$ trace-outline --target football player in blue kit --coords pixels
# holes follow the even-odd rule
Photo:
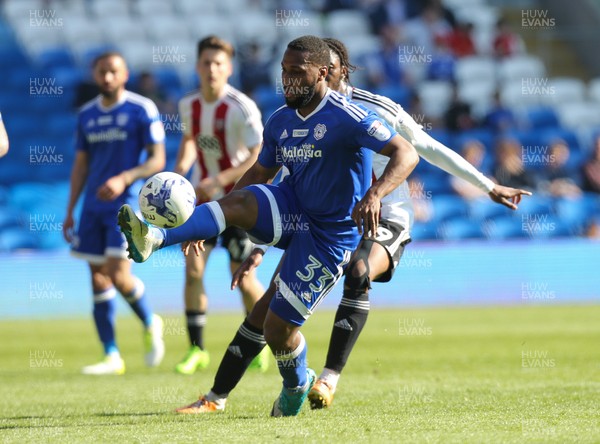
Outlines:
[[[130,256],[137,262],[144,262],[157,249],[186,241],[211,238],[232,224],[244,229],[257,241],[285,249],[285,256],[276,279],[277,291],[272,301],[258,302],[241,326],[227,350],[219,368],[212,391],[190,405],[177,410],[181,413],[199,413],[224,409],[227,396],[240,379],[251,361],[268,343],[276,358],[283,381],[283,388],[271,411],[272,416],[296,416],[316,378],[315,372],[306,367],[307,345],[299,329],[339,279],[362,233],[376,233],[381,199],[406,178],[418,163],[418,157],[413,147],[373,113],[328,89],[325,81],[330,60],[329,48],[322,39],[306,35],[289,43],[282,60],[282,78],[286,103],[269,118],[264,129],[263,147],[257,161],[240,180],[233,191],[221,199],[197,207],[191,218],[182,226],[168,230],[152,227],[138,218],[130,206],[124,205],[119,211],[119,224],[127,239]],[[371,185],[371,153],[362,146],[390,158],[388,165],[378,180]],[[266,185],[282,166],[289,168],[290,176],[278,185]]]
[[[125,85],[129,77],[125,60],[118,52],[107,52],[97,57],[92,65],[94,78],[101,94],[80,108],[78,117],[76,153],[71,175],[70,194],[62,234],[72,246],[72,254],[88,262],[91,273],[93,296],[93,315],[97,331],[104,348],[105,357],[101,362],[83,368],[83,373],[98,375],[125,373],[125,365],[116,344],[114,327],[117,291],[124,297],[144,326],[145,361],[148,366],[157,366],[164,356],[163,327],[162,319],[151,311],[142,281],[131,273],[131,264],[127,257],[125,240],[119,230],[115,215],[120,206],[136,199],[130,186],[138,179],[150,176],[162,170],[165,165],[164,129],[156,105],[149,99],[126,90]],[[74,207],[86,187],[78,226],[75,232]],[[141,163],[140,157],[145,150],[147,159]]]

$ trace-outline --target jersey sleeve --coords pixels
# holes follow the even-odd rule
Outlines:
[[[367,115],[361,119],[356,128],[355,135],[356,141],[362,146],[376,152],[380,152],[383,148],[397,133],[392,127],[376,114],[373,112],[369,111]]]
[[[263,167],[268,168],[273,168],[278,165],[277,160],[277,147],[275,138],[272,135],[273,131],[269,120],[266,125],[263,131],[263,142],[261,150],[258,157],[258,161]]]
[[[142,134],[144,146],[151,144],[162,143],[165,139],[165,133],[163,124],[160,118],[158,110],[155,104],[152,102],[143,107],[142,118]]]
[[[250,110],[249,115],[242,114],[241,131],[242,139],[241,139],[246,147],[251,148],[259,144],[262,139],[263,127],[261,114],[257,106],[253,103],[249,106]]]
[[[88,147],[87,140],[83,131],[83,125],[81,113],[78,117],[76,132],[76,143],[75,147],[76,151],[88,151]]]

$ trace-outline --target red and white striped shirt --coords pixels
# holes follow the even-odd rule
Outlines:
[[[186,136],[192,136],[196,143],[198,162],[198,179],[195,185],[202,179],[215,176],[224,170],[238,166],[250,156],[249,148],[258,145],[262,140],[262,133],[263,129],[260,112],[254,101],[244,94],[230,85],[226,85],[222,96],[214,102],[206,102],[199,91],[188,94],[179,101],[179,111],[183,129]],[[233,183],[225,188],[225,193],[231,190]]]

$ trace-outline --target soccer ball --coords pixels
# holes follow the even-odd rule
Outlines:
[[[142,215],[147,222],[155,226],[163,228],[171,228],[176,227],[182,224],[190,217],[194,210],[196,201],[196,196],[194,188],[188,180],[181,175],[171,172],[161,172],[149,178],[142,187],[139,194],[139,204]]]

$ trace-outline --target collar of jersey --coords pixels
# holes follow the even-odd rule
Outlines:
[[[124,91],[124,92],[119,100],[112,105],[108,107],[107,107],[102,104],[102,97],[103,96],[99,95],[97,100],[98,100],[97,104],[99,109],[104,112],[109,112],[113,110],[124,103],[127,99],[128,95],[128,91]]]
[[[328,100],[331,92],[332,91],[328,88],[325,95],[322,100],[318,105],[310,114],[305,117],[299,114],[299,113],[298,109],[295,110],[297,117],[301,119],[302,121],[306,121],[307,120],[323,108]]]

